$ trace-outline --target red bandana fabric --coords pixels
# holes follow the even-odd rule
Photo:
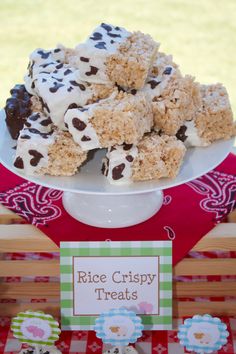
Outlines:
[[[0,187],[0,203],[21,216],[28,222],[36,226],[58,245],[62,241],[103,241],[107,239],[114,241],[149,240],[173,240],[173,263],[175,264],[183,258],[202,237],[227,216],[236,206],[236,155],[230,154],[216,169],[197,179],[181,186],[168,189],[164,191],[164,204],[159,212],[149,220],[138,225],[126,228],[112,229],[96,228],[81,223],[72,218],[65,210],[62,203],[62,196],[63,192],[43,187],[27,181],[15,175],[0,165],[1,182]]]

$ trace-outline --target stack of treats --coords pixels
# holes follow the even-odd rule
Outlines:
[[[78,45],[73,49],[59,45],[53,50],[36,49],[31,55],[27,73],[24,79],[24,85],[16,85],[11,91],[11,96],[6,103],[6,123],[12,138],[17,140],[16,154],[14,162],[14,166],[27,175],[46,174],[57,176],[69,176],[79,173],[80,166],[86,163],[89,151],[103,148],[107,149],[105,158],[101,162],[101,171],[111,184],[120,184],[166,177],[173,178],[177,176],[184,158],[186,149],[190,147],[205,147],[220,139],[230,139],[235,133],[232,111],[226,89],[220,84],[202,85],[196,82],[194,77],[182,74],[170,55],[159,52],[159,44],[148,35],[138,32],[130,32],[123,28],[102,23],[91,34],[85,42]]]

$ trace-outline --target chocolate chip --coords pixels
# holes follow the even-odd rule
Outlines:
[[[65,76],[73,72],[69,69],[67,69],[64,73]]]
[[[129,155],[125,157],[127,158],[126,159],[128,162],[132,162],[134,160],[133,156]]]
[[[60,83],[55,82],[53,83],[54,87],[50,87],[49,90],[50,92],[55,93],[59,90],[58,89],[64,86],[64,84],[60,84]]]
[[[112,27],[111,26],[104,23],[102,23],[101,26],[103,28],[108,32],[112,31]]]
[[[31,122],[30,124],[27,120],[25,123],[26,128],[27,127],[31,127]]]
[[[187,128],[187,127],[183,125],[184,126],[181,126],[176,135],[177,139],[181,140],[183,143],[187,138],[189,136],[185,135]]]
[[[77,82],[73,80],[69,82],[71,83],[70,84],[74,86],[81,87],[79,88],[83,91],[86,90],[85,86],[84,85]]]
[[[123,147],[123,151],[124,149],[126,151],[131,149],[133,145],[134,144],[128,144],[124,143]]]
[[[53,123],[52,122],[52,121],[50,117],[40,122],[41,125],[43,126],[47,126]]]
[[[72,120],[72,124],[77,130],[82,131],[86,128],[87,125],[82,121],[78,118],[73,118]]]
[[[95,41],[102,39],[103,35],[102,34],[98,32],[94,32],[92,36],[89,38]]]
[[[21,139],[28,139],[26,140],[30,139],[30,136],[26,134],[24,135],[23,136],[22,134]]]
[[[38,120],[40,118],[40,114],[38,113],[34,113],[36,114],[32,114],[29,118],[29,120],[34,121]]]
[[[30,164],[35,167],[36,166],[37,166],[41,158],[43,158],[43,155],[37,151],[35,150],[29,150],[29,154],[34,157],[30,160]]]
[[[118,180],[122,178],[123,177],[122,173],[125,168],[125,164],[124,163],[120,163],[122,164],[118,165],[112,169],[112,176],[113,180]]]
[[[54,70],[53,73],[58,73],[58,70]]]
[[[116,42],[113,40],[110,41],[111,45],[112,44]]]
[[[86,57],[80,57],[80,61],[85,62],[89,62],[90,59]]]
[[[90,71],[89,71],[85,73],[87,76],[96,75],[97,71],[98,73],[98,68],[94,66],[90,66]]]
[[[74,88],[70,86],[67,90],[69,92],[71,92],[73,89]]]
[[[120,86],[121,85],[116,84],[116,86],[119,92],[126,92],[125,89]]]
[[[119,348],[115,348],[114,353],[115,354],[120,354]]]
[[[41,57],[43,59],[47,59],[50,55],[52,53],[49,52],[47,53],[42,50],[41,50],[37,52]]]
[[[59,82],[62,82],[64,80],[62,78],[60,79],[53,76],[51,77]]]
[[[69,127],[67,123],[65,123],[65,126],[68,130]]]
[[[166,67],[163,73],[163,74],[168,75],[170,75],[172,71],[172,67]]]
[[[88,136],[84,135],[81,139],[81,141],[86,142],[87,141],[91,141],[91,138]]]
[[[17,145],[16,145],[13,147],[11,148],[15,150],[17,149]]]
[[[155,89],[155,87],[159,85],[161,82],[162,81],[151,80],[149,81],[148,82],[149,85],[150,83],[151,89]]]
[[[46,82],[47,81],[44,77],[42,80],[42,82]],[[35,89],[35,84],[34,86]],[[33,84],[31,85],[33,86]],[[33,87],[32,87],[32,88],[33,88]]]
[[[35,82],[33,81],[31,85],[31,88],[34,89],[35,89]]]
[[[116,34],[109,32],[108,31],[107,35],[113,38],[119,38],[117,37],[121,38],[121,35],[120,34]]]
[[[98,42],[95,46],[96,48],[101,49],[106,49],[104,50],[108,49],[106,47],[106,43],[104,42]]]
[[[133,95],[136,95],[137,91],[136,89],[131,89],[130,93]]]
[[[110,152],[114,151],[115,150],[117,149],[113,146],[110,148]]]
[[[79,106],[75,103],[71,103],[68,107],[68,109],[78,108]]]
[[[54,53],[57,53],[61,51],[61,49],[60,48],[56,48],[54,51]]]
[[[61,63],[57,65],[56,68],[57,69],[61,69],[63,67],[63,63]]]
[[[116,26],[115,29],[117,31],[121,31],[120,27]]]
[[[40,67],[45,68],[48,66],[55,63],[51,62],[49,63],[41,64]]]
[[[14,164],[15,167],[19,169],[24,169],[24,163],[22,158],[18,156],[15,161]]]

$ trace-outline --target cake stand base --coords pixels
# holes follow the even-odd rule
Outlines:
[[[97,227],[108,228],[120,228],[138,224],[152,217],[161,208],[163,201],[163,191],[153,191],[145,193],[123,195],[89,194],[84,194],[69,192],[64,192],[63,197],[63,205],[67,212],[74,218],[82,223]]]

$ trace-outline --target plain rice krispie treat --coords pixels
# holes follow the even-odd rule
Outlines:
[[[79,76],[81,80],[96,83],[110,83],[117,84],[125,88],[133,88],[138,89],[142,88],[155,60],[159,44],[154,41],[151,37],[140,32],[129,32],[124,28],[103,23],[94,30],[85,43],[79,44],[76,48],[77,54],[69,60],[71,64],[79,69]]]
[[[182,140],[187,147],[194,146],[207,146],[213,142],[220,139],[228,139],[234,135],[234,127],[233,116],[226,88],[219,83],[218,84],[206,85],[201,85],[202,106],[193,120],[184,123],[179,130],[176,135],[178,139]]]
[[[164,177],[168,177],[172,178],[176,177],[180,169],[186,149],[183,143],[177,140],[176,137],[164,135],[160,136],[156,133],[153,132],[144,136],[137,146],[124,144],[120,146],[117,145],[109,148],[105,158],[103,161],[102,173],[106,176],[111,184],[125,184],[133,182],[154,179],[158,179]]]
[[[60,53],[61,60],[65,60],[65,53],[62,55],[62,49],[58,48],[52,51],[45,51],[42,49],[37,49],[30,55],[31,63],[29,66],[29,73],[25,77],[25,82],[27,90],[32,94],[38,96],[43,108],[44,114],[50,116],[54,124],[59,128],[65,130],[64,119],[64,115],[66,111],[72,104],[78,106],[83,106],[91,102],[97,101],[98,99],[108,97],[114,89],[110,86],[106,85],[92,85],[78,79],[78,70],[56,59]],[[55,59],[55,50],[57,50],[56,55]]]
[[[70,133],[57,130],[54,130],[52,123],[49,118],[40,113],[34,113],[26,122],[24,127],[20,133],[17,143],[16,155],[14,163],[15,167],[29,175],[40,174],[44,174],[70,176],[77,172],[78,167],[83,163],[87,156],[81,149],[73,140]]]
[[[90,150],[96,148],[102,148],[124,143],[131,144],[137,144],[140,139],[142,138],[143,134],[150,131],[153,124],[153,116],[151,108],[151,104],[143,93],[138,93],[135,95],[119,92],[120,93],[115,93],[107,99],[102,100],[97,103],[75,109],[69,109],[65,115],[65,122],[76,143],[80,145],[83,150]]]
[[[200,106],[201,102],[200,88],[199,84],[194,81],[194,78],[188,75],[183,77],[178,70],[170,66],[166,66],[161,74],[156,77],[149,78],[143,90],[152,99],[152,103],[154,118],[154,129],[168,135],[175,135],[186,120],[192,120]]]

